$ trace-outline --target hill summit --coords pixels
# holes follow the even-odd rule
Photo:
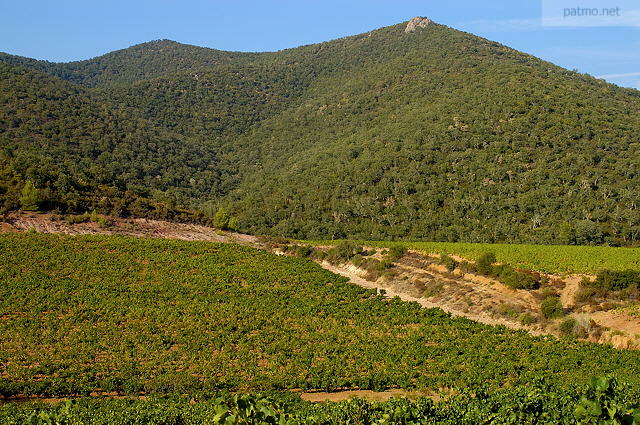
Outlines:
[[[429,18],[423,17],[414,17],[408,22],[406,27],[405,30],[406,33],[414,32],[416,29],[420,28],[424,28],[433,22]]]

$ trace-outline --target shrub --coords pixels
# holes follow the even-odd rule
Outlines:
[[[101,216],[97,218],[97,224],[98,224],[100,228],[108,228],[113,226],[114,225],[114,221],[107,218],[103,216]]]
[[[353,257],[352,257],[351,261],[354,266],[359,267],[361,266],[364,260],[362,256],[363,255],[358,254]]]
[[[291,249],[294,255],[295,255],[299,257],[308,257],[312,254],[313,250],[311,246],[307,245],[304,246],[300,245],[296,245],[291,248]]]
[[[584,314],[580,314],[575,317],[575,325],[573,331],[573,335],[578,338],[586,338],[593,334],[599,336],[598,330],[598,326],[588,315]]]
[[[576,321],[575,319],[571,317],[567,317],[561,322],[560,327],[560,331],[562,335],[567,336],[573,336],[574,334],[574,330],[576,326]]]
[[[88,222],[90,219],[90,215],[86,212],[82,215],[71,215],[66,217],[66,220],[68,224],[78,224]]]
[[[366,279],[372,281],[377,280],[380,276],[392,277],[388,270],[394,265],[387,260],[381,261],[373,258],[369,258],[363,260],[361,267],[367,271]]]
[[[267,246],[272,249],[280,247],[284,251],[286,251],[285,248],[291,242],[287,239],[282,237],[266,236],[258,236],[257,238],[258,242],[262,244]]]
[[[521,324],[526,325],[530,325],[536,322],[537,320],[535,316],[528,312],[527,312],[520,314],[519,320]]]
[[[312,257],[320,261],[324,261],[326,259],[327,255],[327,254],[325,251],[321,250],[314,250],[312,254]]]
[[[530,290],[538,288],[539,284],[531,275],[514,270],[511,266],[505,265],[501,266],[495,266],[494,271],[499,271],[498,276],[498,280],[499,280],[506,285],[514,289],[523,289]]]
[[[453,272],[458,266],[458,262],[448,255],[444,254],[440,257],[440,263],[446,267],[449,272]]]
[[[587,283],[593,286],[610,290],[621,290],[636,285],[640,284],[640,272],[632,270],[619,271],[605,270],[601,270],[597,275],[596,281]]]
[[[577,291],[575,297],[575,301],[579,303],[589,303],[594,301],[597,296],[604,295],[600,292],[604,292],[601,289],[593,287],[583,287]]]
[[[427,297],[427,298],[436,296],[442,292],[444,288],[444,282],[439,280],[437,280],[431,284],[425,289],[423,293],[423,297]]]
[[[499,315],[511,318],[515,318],[519,317],[520,310],[519,307],[511,304],[503,303],[504,304],[500,304],[497,308],[497,312]]]
[[[395,246],[391,247],[387,255],[386,256],[388,261],[393,262],[397,261],[403,257],[407,252],[407,248],[406,247],[398,246]]]
[[[471,263],[467,261],[462,261],[458,263],[458,268],[461,270],[465,273],[477,273],[477,268],[475,263]]]
[[[390,269],[392,266],[393,268],[393,263],[391,261],[387,260],[385,260],[378,262],[376,265],[376,270],[381,272]]]
[[[560,298],[556,296],[550,296],[545,299],[541,304],[541,311],[543,316],[548,319],[553,318],[558,318],[563,316],[564,312]]]
[[[342,241],[335,246],[331,248],[328,252],[327,260],[333,264],[337,264],[348,261],[353,257],[358,254],[362,254],[362,247],[357,245],[351,241]]]
[[[493,274],[493,264],[495,264],[497,260],[494,253],[485,253],[480,257],[476,263],[476,269],[480,274],[488,276]]]

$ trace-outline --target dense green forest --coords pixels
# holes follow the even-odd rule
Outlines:
[[[2,54],[0,89],[0,190],[4,211],[20,208],[25,185],[30,181],[35,187],[38,208],[80,212],[91,210],[108,213],[205,220],[221,206],[231,213],[240,231],[313,239],[351,238],[372,240],[393,239],[481,242],[638,245],[640,240],[640,142],[640,93],[564,69],[490,41],[433,23],[408,34],[401,24],[342,39],[270,53],[224,52],[166,41],[146,43],[86,61],[57,64]],[[136,205],[131,208],[118,205],[125,198]]]

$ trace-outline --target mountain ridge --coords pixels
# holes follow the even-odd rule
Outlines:
[[[242,57],[251,57],[254,53],[242,52],[230,52],[180,43],[172,40],[162,39],[136,44],[129,47],[113,51],[91,58],[77,61],[63,62],[53,62],[12,55],[8,53],[0,52],[0,61],[35,69],[84,86],[91,87],[114,84],[115,83],[100,77],[105,73],[124,74],[121,79],[116,79],[115,84],[121,83],[130,83],[137,80],[175,72],[201,68],[227,62],[232,62]],[[166,58],[177,57],[178,62],[167,70]],[[194,63],[185,63],[187,58]],[[131,68],[140,68],[134,73]]]

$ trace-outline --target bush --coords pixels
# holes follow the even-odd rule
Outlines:
[[[498,280],[510,287],[514,289],[523,289],[530,290],[539,288],[539,284],[531,275],[514,270],[513,268],[507,265],[495,266],[493,271],[499,271],[498,276]]]
[[[303,246],[299,245],[294,246],[289,249],[293,252],[293,254],[299,257],[310,257],[313,251],[312,247],[308,245]]]
[[[324,261],[327,257],[327,253],[325,251],[321,250],[314,250],[312,254],[312,257],[320,261]]]
[[[387,260],[385,260],[378,262],[376,265],[376,270],[380,272],[382,272],[389,269],[393,267],[393,263],[391,261]]]
[[[625,289],[635,285],[637,287],[640,283],[640,272],[632,270],[619,271],[605,270],[601,270],[597,275],[595,282],[584,283],[597,287],[615,291]]]
[[[362,265],[364,260],[362,255],[358,254],[353,257],[352,257],[351,261],[354,266],[359,267]]]
[[[68,224],[78,224],[88,222],[90,219],[90,215],[86,212],[82,215],[70,215],[66,217],[66,220]]]
[[[213,226],[221,230],[227,230],[229,227],[230,217],[222,207],[220,207],[215,214],[213,218]]]
[[[407,248],[406,247],[398,246],[395,246],[391,247],[387,255],[386,256],[388,261],[393,262],[397,261],[403,257],[407,252]]]
[[[606,291],[598,288],[592,287],[583,287],[577,291],[575,298],[576,303],[588,303],[592,302],[599,296],[605,296]]]
[[[443,291],[444,287],[444,282],[439,280],[438,280],[427,286],[423,293],[423,297],[427,297],[428,298],[433,297],[439,294]]]
[[[392,263],[387,260],[379,261],[373,258],[368,258],[363,260],[361,267],[367,271],[366,279],[372,281],[376,280],[382,276],[391,277],[389,270],[393,267],[393,263]]]
[[[502,316],[514,319],[518,317],[520,313],[521,309],[517,306],[511,304],[503,303],[498,306],[496,310],[497,313]]]
[[[528,312],[527,312],[520,314],[519,320],[522,325],[530,325],[534,323],[536,323],[537,320],[535,316]]]
[[[575,325],[573,329],[573,336],[580,338],[586,338],[593,334],[594,336],[599,337],[600,333],[599,331],[599,327],[588,315],[584,314],[580,314],[575,317]]]
[[[480,257],[476,263],[476,268],[479,273],[483,275],[488,276],[493,274],[493,266],[497,261],[496,257],[494,253],[485,253]]]
[[[328,251],[327,259],[330,263],[335,264],[342,263],[348,261],[358,254],[362,254],[362,247],[357,245],[351,241],[342,241]]]
[[[448,255],[444,254],[440,256],[440,264],[444,265],[447,269],[449,272],[453,272],[458,266],[458,262]]]
[[[561,322],[560,327],[560,331],[562,335],[567,336],[573,336],[574,334],[574,330],[576,326],[576,321],[574,318],[568,317]]]
[[[545,299],[541,304],[541,311],[543,316],[548,319],[553,318],[558,318],[563,316],[564,312],[560,298],[556,296],[550,296]]]
[[[113,226],[114,225],[114,221],[103,216],[99,216],[96,221],[100,228],[108,228]]]

